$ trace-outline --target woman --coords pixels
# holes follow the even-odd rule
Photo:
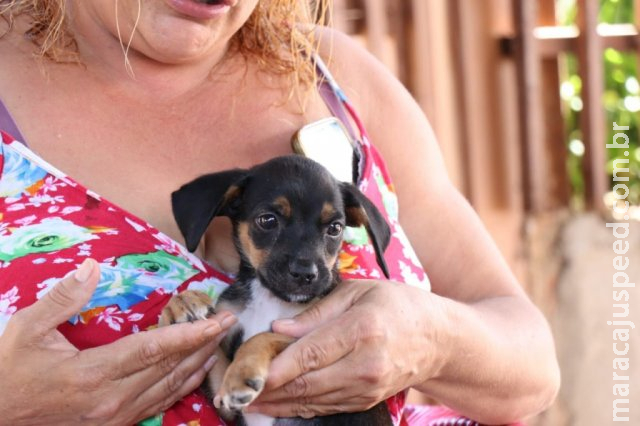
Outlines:
[[[320,304],[300,317],[274,324],[274,330],[301,338],[274,362],[267,391],[252,409],[273,416],[310,416],[363,409],[412,387],[480,422],[498,425],[541,412],[554,399],[559,380],[552,339],[545,320],[524,294],[471,208],[450,183],[428,122],[408,93],[382,66],[347,37],[332,30],[304,26],[306,14],[299,1],[226,0],[207,2],[192,0],[52,0],[0,1],[4,21],[0,43],[0,98],[13,119],[4,132],[20,133],[30,150],[75,180],[39,163],[44,174],[15,190],[5,188],[0,243],[8,245],[0,275],[0,314],[6,319],[0,342],[0,388],[16,390],[0,395],[1,420],[9,424],[128,424],[156,414],[189,395],[153,421],[174,424],[195,420],[216,424],[205,401],[191,393],[215,362],[212,349],[235,319],[223,313],[208,321],[151,330],[151,321],[141,327],[134,322],[157,309],[173,290],[212,282],[235,270],[238,260],[229,237],[229,223],[215,221],[195,253],[209,263],[201,264],[172,241],[182,241],[170,211],[170,192],[200,174],[236,167],[246,167],[289,152],[291,136],[302,126],[333,114],[319,92],[311,59],[315,38],[320,56],[353,103],[348,105],[334,86],[343,111],[353,109],[362,120],[355,134],[367,146],[365,131],[385,159],[397,191],[402,225],[429,277],[432,290],[380,280],[349,280]],[[28,231],[44,227],[54,233],[70,226],[78,240],[62,247],[52,246],[49,234],[21,258],[10,243]],[[114,293],[104,280],[125,271],[140,279],[160,279],[163,291]],[[98,253],[99,242],[112,239],[132,244],[153,233],[144,243],[159,250],[151,261],[115,244]],[[87,187],[68,211],[55,206],[55,192],[83,186]],[[4,133],[5,180],[10,158],[35,159]],[[373,148],[365,153],[379,168],[382,186],[388,188],[384,166]],[[47,202],[46,217],[18,215],[21,209],[42,209]],[[97,259],[83,262],[75,273],[70,273],[81,255]],[[167,282],[168,272],[182,276],[172,288]],[[406,281],[397,265],[394,281]],[[402,394],[391,399],[399,407],[403,401]],[[31,260],[11,275],[24,259]],[[407,246],[406,261],[414,258]]]

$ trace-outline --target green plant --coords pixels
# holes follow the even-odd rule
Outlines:
[[[628,199],[632,205],[640,205],[640,153],[639,140],[640,84],[638,80],[637,54],[617,51],[613,49],[606,49],[603,56],[605,90],[602,101],[606,113],[607,135],[603,145],[612,141],[614,134],[613,123],[630,128],[624,132],[629,138],[630,149],[607,149],[607,169],[612,188],[613,161],[621,159],[629,160],[627,177],[630,193]],[[569,152],[567,168],[573,188],[574,199],[580,206],[584,193],[584,181],[582,169],[582,162],[585,149],[579,127],[580,113],[582,109],[582,101],[581,97],[582,83],[578,74],[578,64],[574,54],[565,54],[561,62],[561,86],[560,90],[567,129],[567,145]],[[604,24],[631,23],[634,15],[633,0],[600,0],[600,12],[599,21]],[[576,0],[556,0],[558,23],[562,25],[575,25],[577,9]]]

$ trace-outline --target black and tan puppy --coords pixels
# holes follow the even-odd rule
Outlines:
[[[228,367],[222,354],[209,376],[208,384],[210,395],[215,395],[214,403],[225,416],[239,414],[237,424],[257,425],[391,425],[391,420],[384,401],[366,412],[334,415],[309,419],[274,419],[258,414],[241,414],[241,410],[253,401],[263,389],[271,360],[292,342],[292,338],[270,332],[272,320],[293,317],[333,290],[339,282],[337,260],[345,226],[365,226],[372,240],[379,264],[387,276],[383,255],[390,238],[389,227],[377,208],[353,185],[339,182],[320,164],[301,156],[294,155],[277,158],[247,170],[232,170],[203,176],[185,185],[173,194],[172,200],[175,218],[184,236],[189,250],[195,249],[214,216],[228,216],[233,224],[234,242],[242,260],[236,282],[223,292],[214,310],[230,310],[238,316],[238,323],[221,344],[221,350],[232,363]],[[204,293],[188,291],[173,297],[163,312],[160,321],[161,325],[204,318],[213,312],[212,302]]]

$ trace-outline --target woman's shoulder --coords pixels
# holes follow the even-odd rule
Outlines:
[[[387,151],[398,149],[402,143],[427,145],[432,147],[436,145],[429,123],[420,107],[406,88],[380,60],[373,55],[356,39],[335,29],[323,27],[317,29],[320,56],[357,111],[374,143],[383,151],[383,155],[392,161],[393,155]],[[392,123],[403,123],[403,126],[393,126]]]
[[[368,51],[360,41],[336,29],[325,27],[321,27],[316,30],[320,46],[318,52],[335,79],[357,110],[360,116],[370,132],[381,117],[392,118],[399,118],[409,116],[413,118],[420,118],[426,121],[420,108],[405,87],[381,61]]]
[[[365,106],[364,97],[366,87],[371,87],[373,80],[368,70],[374,70],[380,66],[377,59],[367,51],[363,45],[352,37],[336,29],[328,27],[319,27],[315,30],[318,41],[318,54],[343,90],[354,104]]]

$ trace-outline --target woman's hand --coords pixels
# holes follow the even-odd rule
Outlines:
[[[209,320],[171,326],[131,335],[105,346],[79,351],[57,331],[56,327],[78,312],[89,300],[98,282],[99,268],[95,261],[87,259],[74,274],[70,274],[38,302],[18,312],[10,319],[0,340],[0,425],[38,424],[55,425],[85,424],[116,425],[129,424],[162,411],[197,387],[215,362],[212,355],[225,330],[236,321],[229,313],[220,314]]]
[[[363,411],[390,396],[436,375],[446,354],[446,344],[439,333],[445,320],[442,305],[428,292],[406,285],[384,282],[358,280],[344,282],[331,294],[293,320],[280,320],[273,323],[273,331],[301,338],[272,361],[266,390],[249,410],[278,417],[326,415],[337,412]]]

